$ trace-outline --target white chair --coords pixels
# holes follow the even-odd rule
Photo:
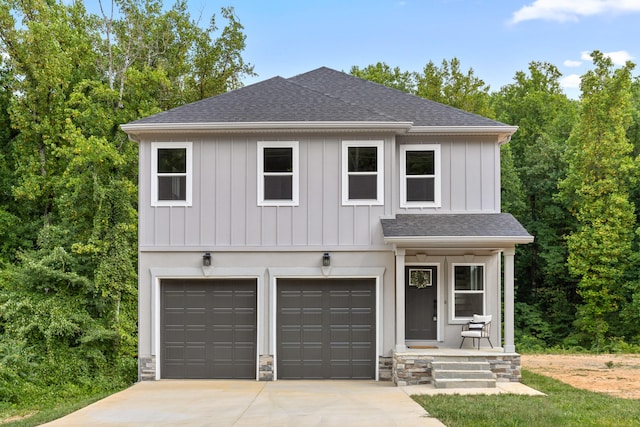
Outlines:
[[[480,315],[474,314],[473,319],[465,325],[463,325],[461,333],[462,341],[459,348],[461,348],[466,338],[473,338],[473,344],[475,347],[475,340],[478,339],[478,351],[480,348],[480,340],[483,338],[487,339],[492,349],[493,346],[490,340],[490,327],[492,319],[492,315]]]

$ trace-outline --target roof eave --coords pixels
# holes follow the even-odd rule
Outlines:
[[[299,131],[303,130],[308,131],[343,130],[408,132],[412,126],[412,122],[381,121],[270,121],[268,122],[210,122],[188,123],[132,123],[121,125],[123,131],[131,135],[136,135],[163,132],[204,132],[271,131],[288,131],[292,130]]]
[[[409,134],[420,134],[443,135],[497,135],[500,144],[508,143],[513,134],[518,130],[518,126],[500,125],[494,126],[413,126],[406,132]]]
[[[534,236],[528,235],[520,236],[393,236],[383,237],[386,244],[394,244],[398,246],[415,246],[416,244],[433,246],[454,247],[483,246],[490,245],[494,247],[510,247],[519,244],[528,244],[534,242]]]

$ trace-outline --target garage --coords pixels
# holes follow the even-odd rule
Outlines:
[[[257,288],[255,279],[205,279],[182,280],[161,280],[161,377],[167,379],[256,379],[256,296]]]
[[[374,379],[376,360],[376,304],[375,279],[277,279],[277,378],[282,379]]]

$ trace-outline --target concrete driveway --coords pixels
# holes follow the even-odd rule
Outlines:
[[[360,381],[281,381],[269,382],[210,380],[196,381],[163,380],[142,382],[60,419],[44,425],[49,426],[262,426],[407,426],[445,426],[439,421],[429,416],[424,409],[411,399],[404,388],[394,386],[388,382]]]

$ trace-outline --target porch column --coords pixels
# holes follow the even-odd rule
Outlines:
[[[504,344],[503,348],[505,353],[511,353],[515,352],[514,335],[514,262],[515,248],[510,248],[503,251],[504,259]]]
[[[405,341],[405,279],[404,271],[405,263],[405,249],[400,249],[396,248],[395,255],[395,263],[396,277],[395,281],[396,299],[396,317],[395,321],[396,327],[396,340],[395,351],[406,351],[407,349]]]

